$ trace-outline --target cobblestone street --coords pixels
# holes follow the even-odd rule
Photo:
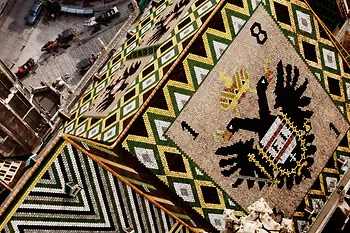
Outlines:
[[[25,77],[21,80],[26,87],[30,88],[30,86],[36,87],[40,86],[41,80],[50,83],[61,75],[69,74],[72,78],[68,81],[70,85],[76,85],[83,76],[76,71],[76,64],[82,59],[88,58],[93,53],[98,54],[101,48],[101,44],[98,39],[99,38],[107,45],[125,22],[131,12],[128,8],[129,1],[125,1],[120,4],[116,4],[121,15],[115,19],[107,26],[102,25],[101,30],[91,35],[92,29],[85,26],[82,23],[90,17],[77,16],[64,14],[59,16],[56,20],[49,19],[41,13],[40,18],[34,27],[23,26],[24,21],[18,20],[12,21],[10,18],[5,21],[1,30],[0,39],[5,38],[0,43],[0,47],[5,48],[1,52],[0,56],[10,68],[13,61],[16,64],[12,66],[12,71],[16,72],[19,66],[26,62],[29,58],[33,58],[38,63],[38,67],[35,72]],[[40,51],[41,47],[49,40],[55,40],[58,34],[70,27],[77,29],[77,33],[79,37],[78,41],[71,41],[71,46],[67,50],[59,49],[55,52],[48,53]],[[10,43],[7,47],[3,47],[9,42],[5,33],[18,34],[19,41]],[[14,23],[24,28],[23,31],[14,30]],[[21,15],[25,15],[30,7],[31,2],[23,13],[21,10]],[[99,15],[102,12],[95,12],[95,15]],[[16,11],[16,4],[13,10]]]

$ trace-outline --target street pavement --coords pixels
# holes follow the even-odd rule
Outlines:
[[[39,87],[41,80],[50,83],[59,77],[68,74],[72,77],[68,82],[71,85],[76,85],[80,80],[82,75],[77,72],[76,65],[80,60],[90,57],[92,53],[98,54],[101,47],[98,37],[107,45],[125,22],[131,12],[127,7],[130,1],[125,1],[116,4],[121,14],[119,18],[113,19],[109,26],[102,25],[101,30],[91,35],[92,28],[87,27],[83,25],[83,21],[87,20],[89,17],[78,16],[62,14],[56,20],[48,19],[43,13],[36,24],[32,27],[26,26],[23,20],[31,5],[35,1],[27,0],[17,0],[11,12],[10,11],[9,17],[4,20],[2,24],[0,18],[0,26],[2,26],[0,30],[0,58],[10,67],[15,63],[11,69],[15,73],[19,66],[25,63],[29,58],[33,58],[38,64],[38,68],[31,74],[21,80],[30,91],[30,87]],[[40,51],[41,47],[49,40],[55,40],[58,34],[70,27],[77,29],[77,34],[79,34],[79,40],[71,42],[71,47],[65,50],[60,48],[55,52],[48,53]],[[99,16],[99,11],[94,13]],[[14,19],[16,14],[19,19]],[[21,3],[25,11],[21,9]],[[20,27],[17,29],[13,28],[16,26]]]
[[[6,65],[11,66],[12,62],[15,62],[21,54],[21,49],[22,45],[26,42],[35,28],[25,25],[25,21],[24,19],[35,0],[12,0],[14,1],[9,1],[7,6],[0,18],[0,57]]]

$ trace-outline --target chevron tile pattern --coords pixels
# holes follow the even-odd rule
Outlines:
[[[344,54],[338,52],[327,32],[316,19],[305,3],[299,0],[228,0],[221,6],[199,37],[185,54],[181,62],[174,68],[173,73],[155,94],[144,113],[140,115],[124,141],[123,146],[136,156],[146,166],[195,210],[202,215],[218,229],[222,229],[224,224],[222,214],[225,208],[235,209],[239,216],[246,212],[239,206],[169,139],[164,137],[164,133],[169,127],[215,65],[253,12],[257,5],[263,2],[270,14],[274,17],[281,29],[304,59],[335,104],[346,118],[350,119],[349,109],[350,87],[349,81],[350,69],[344,59]],[[153,71],[144,76],[142,71],[126,93],[135,93],[133,97],[126,100],[124,95],[107,118],[96,119],[84,117],[84,113],[96,97],[106,86],[111,77],[122,65],[126,58],[137,46],[142,37],[156,21],[156,17],[167,8],[170,2],[166,1],[161,5],[146,12],[136,29],[137,35],[127,41],[100,72],[103,81],[94,83],[72,111],[72,121],[66,123],[62,131],[71,134],[110,142],[114,141],[127,125],[139,107],[150,95],[153,89],[188,43],[190,37],[194,35],[203,24],[208,15],[218,5],[218,1],[204,1],[198,0],[192,5],[164,43],[170,42],[171,46],[161,52],[162,45],[155,53],[152,60],[146,65],[145,70],[153,66]],[[349,132],[339,146],[294,214],[294,224],[297,232],[305,232],[315,219],[316,215],[325,203],[341,178],[344,171],[342,163],[350,157]],[[122,116],[122,108],[126,105],[134,106],[127,115]],[[315,210],[310,218],[305,210],[307,208]],[[208,195],[216,197],[209,201]],[[146,153],[148,160],[143,159]]]
[[[214,16],[200,37],[188,51],[181,63],[174,68],[173,73],[153,97],[144,113],[138,118],[134,124],[138,129],[131,127],[132,134],[128,134],[123,143],[124,147],[137,156],[139,151],[146,150],[155,157],[157,164],[149,168],[161,179],[195,209],[209,220],[217,229],[221,229],[220,216],[224,208],[233,208],[239,211],[243,211],[225,193],[170,140],[163,136],[168,126],[172,123],[186,103],[195,92],[210,71],[233,40],[240,29],[253,12],[260,0],[239,0],[235,1],[228,1]],[[350,71],[342,56],[333,45],[330,38],[303,1],[291,0],[262,0],[270,14],[274,16],[284,34],[288,37],[297,50],[305,60],[335,104],[347,119],[349,119],[349,77]],[[294,223],[297,232],[304,232],[315,219],[318,212],[326,202],[329,196],[333,192],[343,173],[342,162],[349,159],[349,132],[347,137],[343,140],[309,192],[294,213]],[[211,187],[211,196],[216,189],[217,203],[205,203],[205,192],[203,187]],[[314,215],[309,217],[305,210],[307,207],[315,210]],[[140,125],[144,125],[144,129],[140,129]]]
[[[179,18],[177,24],[163,43],[156,45],[159,49],[154,49],[154,46],[147,47],[141,46],[137,46],[143,42],[142,40],[161,16],[162,12],[166,12],[170,6],[171,0],[167,0],[159,6],[151,8],[143,14],[139,23],[136,28],[135,36],[126,41],[116,52],[99,74],[102,80],[93,84],[86,92],[81,99],[71,111],[72,116],[72,120],[65,124],[62,131],[65,133],[83,137],[106,141],[113,141],[123,130],[132,117],[149,95],[151,91],[162,77],[163,77],[173,62],[183,50],[185,46],[200,27],[210,11],[218,4],[219,0],[198,0],[193,3],[181,19]],[[117,71],[122,67],[125,60],[130,58],[141,57],[131,51],[136,52],[146,50],[154,54],[150,61],[143,69],[132,84],[130,84],[127,90],[106,118],[97,118],[85,117],[84,115],[97,97],[104,89]],[[127,114],[124,113],[126,108],[128,108]],[[89,133],[94,129],[94,134]],[[163,44],[167,44],[167,46],[161,47]]]
[[[115,178],[109,173],[69,144],[67,144],[63,149],[60,154],[26,198],[15,214],[8,223],[2,232],[113,232],[123,232],[123,229],[130,227],[137,232],[168,232],[177,222],[123,183]],[[70,181],[79,184],[83,189],[74,197],[68,196],[65,192],[66,183]],[[180,232],[186,232],[183,228]]]

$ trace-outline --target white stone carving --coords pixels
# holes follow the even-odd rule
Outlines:
[[[247,208],[249,215],[242,217],[239,219],[236,217],[234,211],[226,209],[224,212],[225,221],[225,229],[222,233],[268,233],[273,232],[288,233],[294,233],[292,220],[283,218],[281,224],[272,219],[271,214],[272,216],[273,212],[264,199],[262,198],[255,202]]]

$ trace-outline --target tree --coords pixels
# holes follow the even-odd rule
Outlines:
[[[47,12],[49,15],[53,15],[55,16],[59,14],[61,10],[61,4],[59,2],[52,0],[44,0],[43,4],[44,8]]]

